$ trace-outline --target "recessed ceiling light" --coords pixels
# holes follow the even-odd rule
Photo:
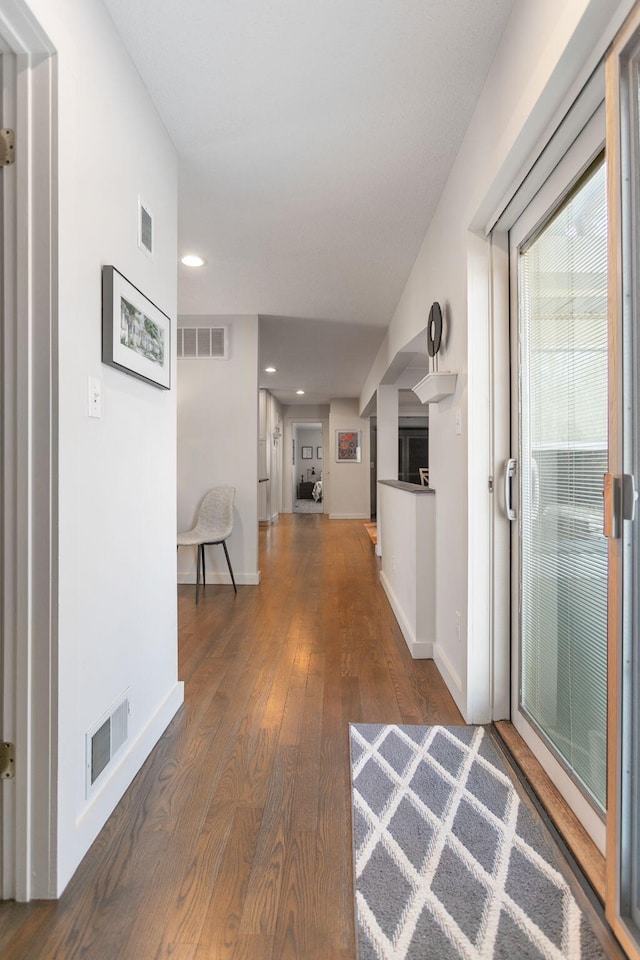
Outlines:
[[[186,255],[181,258],[181,263],[187,266],[192,267],[198,267],[203,266],[205,262],[203,258],[197,255],[189,254],[191,255]]]
[[[265,372],[270,373],[274,373],[276,372],[276,368],[274,367],[267,367],[266,369],[265,367]]]
[[[297,396],[298,395],[304,395],[305,391],[301,389],[300,389],[296,391]]]

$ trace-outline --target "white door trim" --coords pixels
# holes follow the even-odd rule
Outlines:
[[[4,656],[9,669],[5,673],[3,735],[16,743],[16,779],[3,783],[4,815],[2,897],[23,900],[56,896],[56,721],[55,680],[57,608],[57,338],[55,246],[55,117],[56,65],[54,48],[22,0],[5,0],[0,11],[0,35],[13,54],[6,62],[15,64],[15,85],[5,105],[5,122],[16,128],[16,164],[6,173],[13,205],[3,224],[5,351],[4,358],[4,513],[11,518],[3,542]]]

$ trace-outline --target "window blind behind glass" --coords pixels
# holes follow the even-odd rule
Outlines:
[[[607,550],[603,532],[602,482],[607,466],[607,224],[605,166],[603,161],[521,253],[519,266],[520,402],[520,707],[539,728],[578,781],[604,810],[606,793],[606,728]]]

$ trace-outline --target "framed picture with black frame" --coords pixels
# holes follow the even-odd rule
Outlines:
[[[102,267],[102,362],[161,389],[171,389],[171,319],[163,312],[113,266],[107,265]]]
[[[302,459],[313,459],[313,446],[301,446],[301,453]]]

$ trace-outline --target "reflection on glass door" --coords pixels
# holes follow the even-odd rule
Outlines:
[[[604,110],[601,105],[509,232],[511,289],[512,452],[507,471],[508,514],[512,522],[511,553],[512,665],[511,720],[600,850],[604,853],[607,794],[607,605],[608,557],[603,528],[603,480],[608,461],[608,237]]]
[[[542,735],[570,773],[602,811],[606,801],[607,548],[603,533],[602,478],[607,469],[607,225],[605,165],[601,159],[541,229],[519,251],[520,433],[520,709]]]

